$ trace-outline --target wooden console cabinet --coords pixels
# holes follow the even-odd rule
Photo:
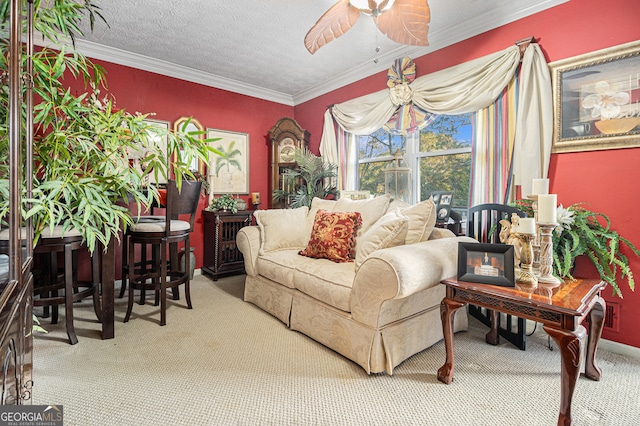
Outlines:
[[[211,275],[214,280],[217,280],[219,276],[241,274],[245,272],[243,256],[236,246],[236,236],[239,230],[244,226],[251,225],[253,212],[251,211],[239,211],[236,213],[217,211],[215,212],[203,210],[204,226],[204,259],[202,272]]]

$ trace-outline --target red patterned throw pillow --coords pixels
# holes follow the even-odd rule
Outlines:
[[[314,258],[325,258],[337,262],[353,262],[356,232],[362,221],[360,213],[356,212],[329,212],[325,210],[320,210],[316,213],[310,239],[306,248],[298,253],[301,255]]]

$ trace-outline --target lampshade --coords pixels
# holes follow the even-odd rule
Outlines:
[[[402,152],[398,151],[394,155],[394,157],[384,171],[385,183],[385,192],[391,195],[395,199],[399,199],[408,203],[410,202],[410,180],[411,170],[407,165],[402,156]]]

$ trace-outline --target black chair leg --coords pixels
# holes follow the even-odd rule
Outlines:
[[[78,341],[75,331],[73,320],[73,258],[71,246],[66,243],[64,251],[64,259],[65,271],[64,275],[65,285],[65,317],[67,334],[71,345],[76,345]]]

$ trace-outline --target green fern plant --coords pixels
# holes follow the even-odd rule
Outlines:
[[[554,265],[554,271],[558,277],[573,278],[571,273],[577,257],[584,255],[593,263],[602,280],[610,284],[615,294],[621,298],[623,297],[618,282],[618,273],[622,280],[627,282],[629,287],[633,292],[635,286],[633,274],[629,264],[629,258],[619,251],[622,244],[630,248],[635,255],[640,256],[640,251],[627,239],[611,228],[611,221],[607,215],[591,211],[585,208],[583,203],[578,203],[565,208],[559,206],[557,211],[558,227],[553,231]],[[516,206],[533,217],[532,203],[528,200],[517,200]]]
[[[302,149],[297,149],[294,154],[294,160],[297,164],[297,168],[287,170],[284,176],[284,183],[285,188],[291,188],[291,191],[280,189],[275,190],[273,194],[273,199],[277,201],[283,201],[288,202],[290,207],[294,208],[306,206],[310,208],[313,197],[324,198],[330,195],[336,195],[336,188],[332,183],[332,178],[336,177],[337,166],[324,160],[310,152],[307,148]]]

